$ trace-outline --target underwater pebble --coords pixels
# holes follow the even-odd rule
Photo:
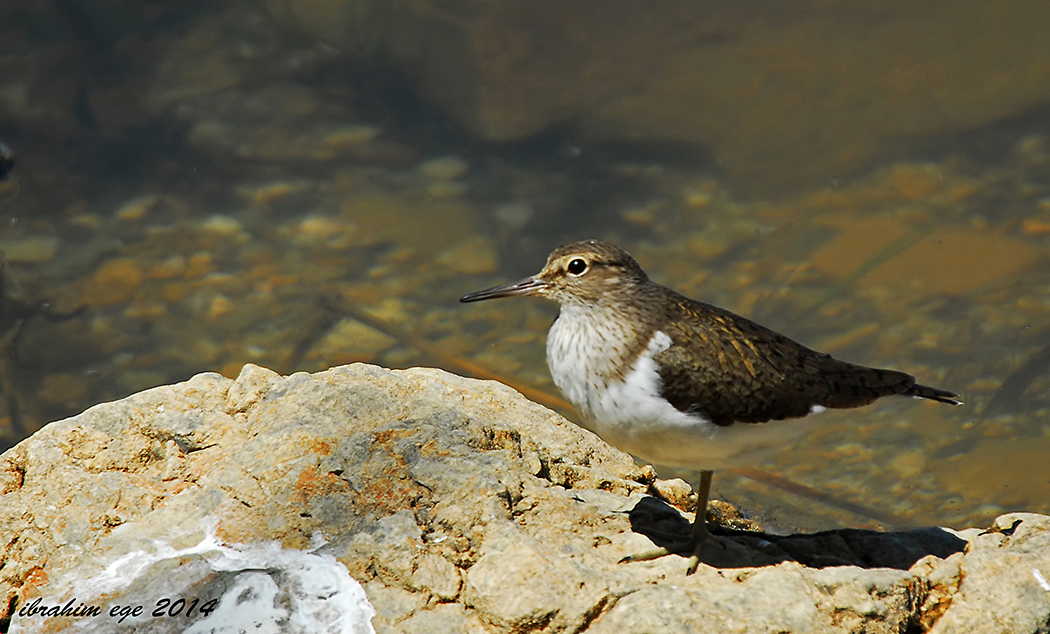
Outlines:
[[[715,235],[711,232],[698,231],[690,233],[686,239],[686,244],[690,252],[698,258],[702,260],[710,260],[720,255],[726,251],[730,243],[721,237]]]
[[[393,323],[403,323],[410,322],[418,315],[418,310],[413,310],[413,307],[408,304],[402,299],[398,297],[387,297],[368,308],[369,314],[378,319],[384,322]]]
[[[222,214],[212,214],[200,225],[203,230],[224,235],[231,235],[241,231],[242,227],[241,223],[235,218]]]
[[[217,120],[203,120],[195,123],[188,131],[186,137],[189,146],[212,151],[229,149],[235,145],[236,141],[235,129],[230,124]]]
[[[386,277],[394,273],[397,270],[389,264],[383,263],[384,264],[379,264],[369,267],[366,271],[366,275],[368,279],[377,280]]]
[[[480,236],[476,236],[457,243],[437,256],[437,262],[458,273],[471,274],[482,274],[495,272],[499,267],[499,257],[490,239]]]
[[[322,241],[327,240],[340,234],[346,229],[347,225],[344,221],[328,216],[311,215],[303,219],[298,225],[297,230],[300,235],[307,238]]]
[[[336,149],[341,149],[364,144],[372,140],[380,134],[381,130],[374,126],[363,124],[357,124],[353,125],[347,125],[330,131],[324,136],[323,141],[324,145]]]
[[[189,294],[191,287],[187,284],[180,282],[172,282],[162,285],[160,294],[162,300],[171,303],[176,303],[182,301]]]
[[[252,186],[246,186],[238,187],[236,191],[238,195],[257,205],[265,206],[305,189],[310,185],[304,182],[298,181],[290,182],[278,182]]]
[[[400,248],[397,248],[382,255],[378,258],[383,262],[392,265],[397,264],[403,264],[409,262],[416,254],[415,250],[407,247]]]
[[[353,319],[343,319],[320,341],[311,350],[310,357],[320,357],[331,363],[344,363],[358,361],[373,362],[378,354],[398,343],[393,338]]]
[[[333,129],[324,134],[323,144],[335,149],[340,149],[352,147],[368,143],[377,137],[382,130],[374,126],[363,124],[352,124]]]
[[[181,255],[175,255],[155,263],[149,270],[147,277],[154,279],[169,279],[180,278],[185,274],[187,267],[186,258]]]
[[[1046,137],[1037,134],[1033,134],[1022,138],[1014,145],[1014,151],[1022,156],[1030,158],[1044,158],[1047,151],[1047,141]]]
[[[185,273],[185,277],[190,278],[203,276],[211,272],[215,269],[214,262],[214,256],[208,252],[198,252],[191,255],[187,262],[187,268]]]
[[[634,225],[645,226],[651,225],[657,220],[656,208],[652,205],[645,205],[626,209],[621,212],[621,217],[627,222]]]
[[[229,297],[220,294],[212,298],[208,306],[205,314],[205,318],[211,321],[216,320],[230,313],[234,307],[234,303]]]
[[[214,340],[210,337],[205,335],[206,331],[198,330],[199,331],[181,333],[177,340],[160,351],[160,355],[197,367],[212,367],[223,351],[222,343]],[[158,364],[162,361],[158,360]]]
[[[153,320],[162,318],[166,316],[170,310],[170,306],[155,299],[142,296],[136,296],[130,303],[124,312],[124,316],[133,319]]]
[[[504,225],[513,230],[521,229],[535,216],[535,210],[531,205],[522,201],[515,201],[501,204],[495,207],[494,216]]]
[[[84,286],[82,290],[81,299],[87,305],[111,305],[127,301],[135,294],[146,278],[145,274],[140,264],[134,259],[126,257],[109,260],[102,264]]]
[[[684,203],[689,207],[695,209],[701,209],[708,206],[714,198],[713,192],[691,189],[685,192],[684,199]]]
[[[467,173],[469,166],[464,160],[456,156],[448,156],[429,160],[421,164],[419,168],[422,173],[428,177],[437,180],[452,180],[460,177]]]
[[[907,450],[899,453],[891,459],[887,466],[903,479],[908,479],[913,478],[921,474],[926,469],[926,459],[925,452],[919,448],[912,450]]]
[[[319,215],[313,215],[304,219],[290,231],[294,233],[293,244],[313,248],[344,249],[356,246],[361,246],[363,242],[361,234],[354,225],[342,219]]]
[[[75,408],[89,397],[91,389],[91,381],[85,376],[78,374],[62,372],[48,375],[44,377],[37,392],[37,397],[41,405],[49,408],[54,407]]]
[[[408,367],[413,364],[419,361],[421,354],[418,350],[409,346],[399,345],[388,350],[382,354],[381,362],[385,367],[402,368]]]
[[[362,190],[339,200],[340,215],[352,221],[361,235],[358,242],[365,243],[389,242],[392,248],[408,248],[414,250],[420,257],[431,258],[465,236],[475,234],[476,211],[472,206],[457,199],[411,199],[407,196],[375,190]]]
[[[1050,233],[1050,217],[1045,218],[1027,218],[1022,221],[1022,230],[1025,234],[1032,235],[1040,235]],[[1043,211],[1050,211],[1049,209]]]
[[[1025,271],[1042,257],[1042,251],[1034,245],[1005,235],[961,229],[942,228],[923,237],[905,250],[884,262],[858,280],[858,286],[889,285],[898,293],[903,280],[927,293],[965,294],[996,281]],[[831,279],[841,280],[877,256],[895,240],[906,236],[908,229],[895,217],[881,216],[855,220],[843,225],[842,233],[814,254],[811,260],[817,271]]]
[[[133,393],[168,383],[170,379],[167,374],[158,370],[140,370],[130,369],[120,373],[116,378],[116,382],[119,387],[129,393]]]
[[[60,239],[53,236],[27,236],[22,238],[0,240],[0,250],[7,261],[14,263],[37,263],[49,261],[53,259],[60,245]]]
[[[78,213],[70,219],[70,223],[75,226],[87,229],[97,230],[101,228],[103,224],[102,218],[98,214],[92,213]]]
[[[234,66],[232,56],[223,50],[213,48],[209,45],[189,44],[183,48],[172,49],[158,67],[158,71],[152,83],[153,89],[144,96],[144,102],[152,111],[158,113],[182,102],[237,86],[242,80],[242,71]],[[190,33],[186,38],[187,43],[196,37],[196,33]]]
[[[945,178],[944,168],[937,164],[927,163],[925,164],[905,164],[894,166],[889,170],[889,182],[897,194],[907,199],[917,200],[925,198],[941,187]]]
[[[156,206],[161,197],[155,194],[150,194],[137,197],[125,203],[114,212],[114,216],[119,219],[127,221],[142,219]]]
[[[985,503],[972,510],[971,515],[979,517],[982,516],[990,520],[1009,511],[1008,509],[998,504],[992,503]],[[978,525],[984,525],[988,522],[985,522]]]
[[[848,442],[838,446],[836,452],[840,458],[845,458],[849,457],[858,458],[863,460],[870,459],[873,454],[872,449],[858,442]]]
[[[459,181],[441,180],[431,184],[427,188],[427,194],[433,198],[452,198],[465,195],[469,190],[469,186],[465,183]]]
[[[523,368],[522,356],[513,352],[497,351],[492,349],[481,352],[473,358],[483,366],[491,368],[498,368],[500,376],[510,377]],[[468,349],[465,346],[457,348],[450,349]]]

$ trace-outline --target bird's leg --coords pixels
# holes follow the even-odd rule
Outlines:
[[[706,542],[711,541],[719,542],[719,539],[708,532],[706,518],[707,505],[713,473],[705,470],[701,472],[700,482],[697,491],[697,499],[694,519],[691,529],[691,539],[687,542],[669,547],[662,547],[634,555],[629,555],[620,560],[620,563],[651,560],[679,552],[692,550],[687,569],[687,575],[693,574],[698,567],[701,553]]]
[[[697,500],[692,528],[693,551],[688,563],[686,574],[690,575],[694,574],[698,567],[701,553],[706,540],[718,540],[708,532],[707,527],[706,513],[713,472],[705,469],[701,474],[700,482],[697,492]]]

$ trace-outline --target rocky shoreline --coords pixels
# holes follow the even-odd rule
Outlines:
[[[176,385],[154,388],[47,426],[0,457],[0,540],[2,556],[0,624],[11,631],[214,631],[239,626],[269,631],[408,632],[683,632],[1042,632],[1050,617],[1050,516],[1018,513],[1000,516],[991,528],[954,531],[937,528],[887,533],[853,530],[782,536],[727,530],[726,548],[712,551],[696,575],[685,578],[680,557],[620,566],[622,555],[652,546],[644,526],[681,521],[681,515],[649,494],[662,488],[654,473],[591,434],[499,383],[466,379],[435,369],[392,370],[356,364],[288,377],[248,364],[235,381],[210,372]]]

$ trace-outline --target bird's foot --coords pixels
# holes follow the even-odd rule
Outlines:
[[[726,547],[724,540],[713,535],[704,530],[702,534],[696,535],[692,539],[665,547],[661,547],[640,553],[629,555],[622,558],[618,563],[625,563],[654,560],[669,555],[681,555],[690,554],[686,574],[690,575],[694,574],[698,567],[703,549],[709,540],[724,548]]]
[[[708,541],[713,541],[725,548],[726,542],[710,534],[707,529],[706,514],[712,476],[712,472],[704,469],[701,473],[700,481],[697,491],[697,501],[689,538],[670,545],[635,555],[630,555],[621,559],[620,563],[651,560],[672,554],[691,554],[687,568],[686,575],[692,575],[697,570],[703,548]]]

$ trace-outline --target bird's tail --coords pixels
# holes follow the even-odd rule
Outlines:
[[[957,400],[958,394],[953,392],[948,391],[919,384],[915,384],[902,394],[904,395],[928,399],[952,405],[963,405],[962,401]]]

